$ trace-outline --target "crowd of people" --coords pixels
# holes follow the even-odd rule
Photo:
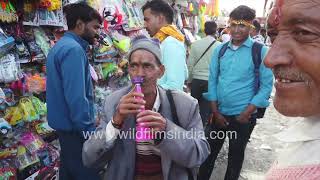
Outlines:
[[[98,12],[84,3],[69,4],[66,8],[66,18],[69,30],[64,36],[50,51],[47,63],[47,101],[49,125],[57,131],[61,148],[61,163],[59,175],[61,180],[101,179],[112,180],[209,180],[218,154],[226,138],[211,138],[211,132],[236,132],[236,138],[229,137],[228,164],[224,180],[235,180],[239,178],[245,156],[245,149],[258,119],[263,117],[265,110],[269,105],[269,98],[274,84],[276,89],[273,106],[282,114],[288,116],[301,116],[306,118],[298,124],[283,131],[279,136],[281,140],[291,145],[284,151],[266,175],[266,179],[275,180],[308,179],[313,180],[320,179],[320,137],[319,133],[320,125],[319,117],[320,109],[320,62],[318,58],[320,43],[320,19],[316,13],[320,8],[320,1],[290,0],[276,0],[268,18],[266,32],[262,28],[256,18],[255,10],[243,5],[236,8],[230,13],[230,25],[221,35],[221,39],[216,39],[217,26],[214,21],[205,22],[205,31],[206,37],[193,43],[187,59],[184,44],[184,35],[172,24],[174,14],[170,5],[163,0],[151,0],[142,7],[146,29],[150,36],[139,35],[132,40],[128,56],[129,64],[128,70],[131,79],[142,78],[141,87],[134,83],[113,93],[105,98],[105,117],[96,128],[93,112],[93,95],[89,64],[85,52],[88,45],[93,43],[97,37],[102,20]],[[137,138],[138,126],[144,128],[144,133],[151,135]],[[191,91],[191,96],[183,91],[185,81]],[[91,132],[95,135],[86,139],[82,132]],[[268,48],[265,33],[273,44]],[[133,137],[128,136],[133,132]]]

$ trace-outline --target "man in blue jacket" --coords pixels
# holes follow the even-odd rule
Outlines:
[[[230,13],[230,32],[232,38],[230,42],[224,43],[217,47],[214,51],[210,66],[210,72],[208,84],[208,93],[204,95],[211,103],[211,118],[208,120],[211,125],[213,134],[219,133],[220,137],[211,136],[208,140],[211,148],[211,153],[200,169],[199,175],[199,179],[204,180],[208,180],[212,172],[216,158],[221,149],[226,137],[226,134],[230,135],[229,142],[228,165],[224,180],[237,180],[240,174],[244,158],[244,154],[247,143],[251,133],[256,123],[257,114],[257,108],[266,108],[269,104],[268,100],[272,90],[273,80],[273,75],[271,69],[265,67],[262,61],[266,55],[267,51],[267,47],[256,43],[249,36],[250,30],[254,27],[252,23],[255,17],[255,10],[245,6],[239,6]],[[256,56],[259,56],[260,63],[255,63],[257,59]],[[223,132],[223,138],[219,132]],[[259,50],[255,48],[253,47],[260,47]]]
[[[59,173],[60,180],[91,180],[98,179],[98,175],[94,170],[84,167],[82,161],[82,147],[85,140],[82,135],[84,131],[95,131],[95,121],[93,107],[93,87],[91,79],[88,60],[86,55],[86,51],[89,44],[93,44],[98,34],[102,21],[102,19],[98,12],[86,4],[80,3],[67,5],[64,10],[66,15],[67,24],[69,31],[59,40],[49,53],[47,63],[47,97],[48,119],[49,125],[57,131],[61,148],[61,165]]]

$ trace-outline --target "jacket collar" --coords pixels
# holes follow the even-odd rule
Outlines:
[[[89,45],[89,43],[85,40],[73,32],[69,31],[65,33],[64,36],[71,38],[78,42],[82,47],[85,51],[86,51]]]

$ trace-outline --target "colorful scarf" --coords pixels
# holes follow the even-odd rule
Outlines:
[[[171,36],[179,41],[184,42],[184,37],[177,29],[174,25],[167,25],[169,26],[165,26],[161,28],[159,32],[158,32],[152,37],[159,39],[161,43],[162,42],[169,36]]]

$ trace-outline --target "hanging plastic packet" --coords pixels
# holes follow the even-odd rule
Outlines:
[[[49,152],[47,149],[42,149],[44,150],[41,150],[37,152],[37,156],[39,157],[40,161],[43,166],[49,166],[52,162]]]
[[[13,91],[9,88],[4,88],[3,91],[5,95],[5,101],[8,107],[9,105],[10,107],[15,105],[16,104],[15,97]]]
[[[18,107],[9,107],[5,110],[5,114],[4,119],[9,122],[9,124],[13,126],[18,124],[19,123],[23,121],[23,114],[20,108]]]
[[[26,63],[30,62],[30,54],[23,41],[21,40],[17,40],[16,38],[16,46],[18,57],[18,59],[17,59],[19,63]]]
[[[50,26],[58,26],[63,27],[64,23],[64,18],[61,6],[62,4],[61,0],[58,0],[61,2],[57,2],[57,0],[53,0],[55,1],[50,0],[48,3],[48,0],[47,0],[47,4],[45,8],[38,9],[39,21],[39,25]]]
[[[45,91],[46,89],[46,79],[45,77],[41,77],[40,74],[36,74],[32,76],[26,76],[26,87],[28,92],[32,93],[36,93],[38,94]]]
[[[31,154],[27,152],[27,149],[23,146],[18,146],[18,147],[17,164],[18,168],[20,171],[38,162],[39,162],[39,158],[34,154],[31,153]]]
[[[40,25],[39,24],[38,12],[35,5],[30,0],[26,0],[24,1],[23,2],[23,25],[36,26]]]
[[[49,38],[48,38],[43,30],[38,28],[35,28],[34,31],[35,40],[38,45],[41,49],[45,56],[47,57],[48,54],[51,47],[50,48]]]
[[[35,120],[39,120],[40,118],[39,114],[38,114],[33,105],[32,100],[31,102],[30,98],[24,97],[19,100],[19,107],[23,113],[23,119],[28,122],[35,121]]]
[[[17,155],[17,149],[15,148],[6,148],[4,149],[0,149],[0,161],[4,159],[13,158],[15,158]]]
[[[114,57],[118,55],[118,51],[117,50],[113,45],[113,43],[109,35],[103,33],[102,32],[99,38],[99,44],[94,47],[94,61],[97,62],[110,62],[114,61]]]
[[[112,38],[114,46],[118,49],[119,49],[120,53],[124,53],[122,54],[128,53],[130,46],[131,41],[130,38],[121,34],[116,31],[112,33]]]
[[[102,69],[102,74],[104,79],[108,79],[117,69],[117,65],[114,63],[104,63],[101,65]]]
[[[1,118],[0,119],[0,134],[4,135],[8,133],[12,128],[11,126],[5,119]]]
[[[34,154],[38,151],[44,149],[46,146],[45,142],[37,135],[34,134],[30,132],[26,132],[28,133],[24,133],[20,138],[20,143],[27,149],[29,153]]]
[[[15,179],[17,175],[17,173],[14,167],[0,167],[0,180],[8,180]]]
[[[0,28],[0,55],[5,55],[13,46],[14,48],[15,40],[13,37],[10,36],[9,38],[4,32],[3,29]]]
[[[7,54],[7,55],[0,58],[0,73],[1,73],[0,77],[0,81],[5,83],[9,83],[15,81],[19,79],[20,69],[19,63],[16,63],[15,58],[16,57],[12,54]]]
[[[31,61],[33,61],[44,62],[44,61],[46,58],[42,50],[38,45],[36,42],[33,30],[32,28],[26,28],[25,31],[26,41],[29,48],[31,57]]]
[[[30,98],[37,114],[40,114],[38,115],[43,116],[47,114],[47,111],[46,104],[44,103],[38,98],[34,96],[31,96]]]
[[[5,110],[7,106],[6,107],[6,102],[5,95],[1,87],[0,90],[0,110]]]
[[[54,132],[54,131],[48,124],[48,122],[43,122],[39,123],[35,126],[36,132],[40,135],[44,135]]]

